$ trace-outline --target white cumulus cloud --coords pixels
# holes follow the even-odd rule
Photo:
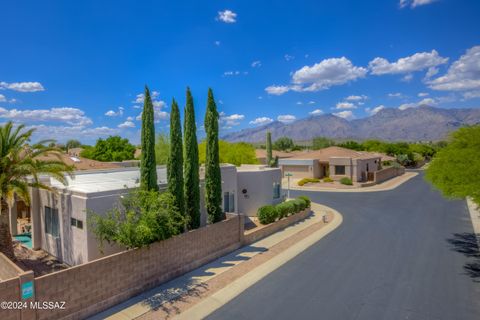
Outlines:
[[[220,114],[219,121],[222,126],[226,128],[226,127],[231,128],[231,127],[240,125],[240,122],[245,119],[245,116],[241,114],[236,114],[228,115],[223,112],[220,112]]]
[[[344,84],[350,81],[353,81],[359,78],[365,77],[367,70],[366,68],[354,66],[351,61],[344,57],[339,58],[332,58],[324,60],[311,66],[305,66],[295,72],[292,77],[293,84],[308,86],[299,91],[316,91],[330,88],[332,86]]]
[[[252,67],[255,68],[261,67],[261,61],[257,60],[258,61],[253,61],[251,64]]]
[[[228,10],[220,11],[219,11],[217,16],[217,20],[227,23],[236,23],[237,13],[227,9]]]
[[[118,125],[118,128],[124,129],[127,128],[133,128],[135,127],[135,123],[131,121],[128,120]]]
[[[427,5],[437,1],[438,0],[400,0],[399,3],[399,7],[402,8],[409,7],[413,9],[419,6]]]
[[[283,123],[290,123],[296,120],[296,117],[294,115],[290,115],[286,114],[288,115],[279,115],[277,118],[277,120]]]
[[[343,118],[347,120],[351,120],[355,118],[355,117],[352,111],[348,110],[344,110],[346,111],[337,112],[332,114],[338,117]]]
[[[350,101],[359,101],[366,100],[368,97],[365,95],[351,95],[347,97],[346,96],[345,100]]]
[[[400,98],[404,96],[400,93],[398,92],[396,93],[390,93],[389,92],[388,97],[395,98]]]
[[[283,94],[291,90],[299,92],[310,92],[329,89],[330,87],[347,83],[366,76],[367,72],[366,68],[354,66],[350,60],[344,57],[339,58],[331,58],[322,60],[322,61],[311,66],[305,66],[294,72],[291,79],[292,85],[270,86],[265,89],[268,93],[279,95]]]
[[[340,102],[336,104],[336,109],[355,109],[358,107],[352,103],[348,102]]]
[[[316,109],[310,112],[308,113],[313,116],[320,115],[324,113],[321,109]]]
[[[104,114],[107,116],[111,117],[122,116],[124,111],[124,108],[123,107],[119,107],[117,111],[111,110],[108,111]]]
[[[268,117],[259,117],[249,122],[250,124],[255,125],[263,125],[268,124],[274,121],[272,119]]]
[[[385,107],[384,105],[380,105],[374,108],[366,108],[365,110],[368,114],[373,115],[386,108]]]
[[[463,55],[449,67],[445,75],[438,77],[426,83],[434,90],[453,91],[469,91],[480,90],[480,46],[475,46],[465,51],[467,52]]]
[[[414,108],[422,106],[433,106],[437,104],[437,102],[435,99],[431,98],[425,98],[420,101],[411,103],[407,103],[400,105],[398,109],[403,110],[405,110],[410,108]]]
[[[92,120],[85,115],[84,111],[77,108],[65,107],[46,109],[22,110],[0,108],[0,118],[4,118],[13,120],[29,122],[35,122],[39,121],[46,122],[63,122],[70,125],[85,126],[92,124]]]
[[[287,86],[279,86],[273,85],[266,88],[265,87],[265,91],[269,94],[274,95],[281,95],[289,91],[291,89]]]
[[[43,91],[45,90],[41,83],[37,82],[16,82],[14,83],[0,82],[0,89],[7,89],[20,92],[34,92]]]
[[[0,95],[0,102],[6,102],[7,101],[5,96],[1,94]]]
[[[414,55],[398,59],[396,62],[389,62],[386,58],[377,57],[371,61],[370,60],[369,66],[370,72],[375,75],[394,74],[401,74],[410,73],[422,70],[444,64],[448,62],[448,58],[442,58],[435,49],[430,52],[426,52],[416,53]]]

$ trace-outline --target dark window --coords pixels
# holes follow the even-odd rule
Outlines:
[[[234,212],[235,210],[234,195],[233,191],[232,193],[228,192],[224,192],[223,202],[223,206],[224,212]]]
[[[45,233],[49,234],[55,237],[59,237],[59,225],[58,214],[58,210],[45,206]]]
[[[234,212],[235,210],[235,206],[234,193],[230,193],[229,196],[229,212]]]
[[[83,229],[83,221],[73,218],[71,218],[71,226],[74,226],[80,229]]]
[[[345,166],[335,166],[335,175],[345,175]]]
[[[273,185],[273,199],[276,199],[280,198],[280,193],[281,187],[280,183],[278,183],[274,182]]]

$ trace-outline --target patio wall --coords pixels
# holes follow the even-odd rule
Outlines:
[[[25,272],[4,255],[0,252],[0,302],[14,302],[25,301],[28,303],[34,299],[32,298],[22,301],[20,289],[23,283],[33,281],[34,276],[32,271]],[[4,308],[0,308],[0,320],[27,319],[35,319],[34,312],[35,311],[26,309],[22,310],[15,309],[9,310]]]
[[[374,182],[376,183],[380,183],[396,176],[403,175],[405,172],[405,168],[403,167],[398,168],[394,167],[388,167],[374,172]]]
[[[240,247],[243,239],[243,216],[233,215],[224,221],[182,234],[164,241],[156,242],[148,247],[122,252],[65,270],[40,277],[35,279],[36,301],[66,301],[66,309],[50,311],[45,310],[37,311],[36,319],[81,319],[100,312],[142,292],[192,270]]]

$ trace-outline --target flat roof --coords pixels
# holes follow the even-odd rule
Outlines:
[[[237,169],[237,172],[247,172],[268,171],[279,170],[279,168],[266,166],[267,165],[243,165],[243,164],[235,169]]]
[[[138,167],[133,168],[125,168],[109,170],[99,170],[83,172],[76,172],[73,179],[69,177],[67,179],[69,185],[65,186],[53,178],[50,178],[50,185],[60,190],[65,190],[87,194],[92,193],[121,190],[127,188],[134,188],[139,186],[140,171]],[[166,167],[157,167],[157,178],[158,184],[163,184],[167,183]]]

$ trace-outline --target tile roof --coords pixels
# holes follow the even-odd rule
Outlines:
[[[289,158],[292,159],[317,159],[322,162],[328,162],[331,157],[348,157],[354,159],[368,159],[372,158],[383,157],[383,155],[376,153],[372,153],[365,151],[357,151],[349,149],[336,146],[332,146],[326,148],[299,153]]]

